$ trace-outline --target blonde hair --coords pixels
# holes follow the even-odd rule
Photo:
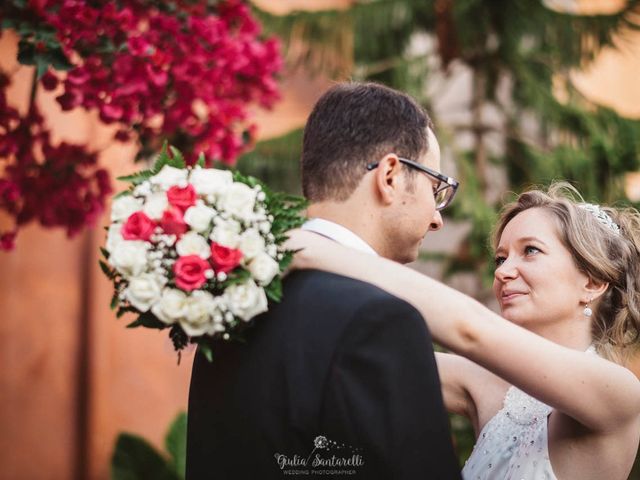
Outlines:
[[[601,356],[624,365],[634,353],[640,342],[640,213],[632,208],[598,207],[619,227],[619,231],[588,209],[578,191],[567,182],[555,182],[545,191],[537,189],[524,192],[513,202],[504,206],[495,229],[492,242],[496,248],[504,228],[516,215],[530,208],[542,208],[549,212],[557,222],[559,239],[569,251],[578,269],[595,281],[610,284],[594,305],[592,320],[592,338],[597,351]]]

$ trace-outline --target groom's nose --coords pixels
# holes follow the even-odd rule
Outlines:
[[[435,211],[434,216],[430,224],[429,229],[431,231],[436,231],[442,228],[443,226],[443,220],[441,215],[439,211]]]

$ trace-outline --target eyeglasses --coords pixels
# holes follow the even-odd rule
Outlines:
[[[454,197],[460,182],[450,177],[442,174],[412,160],[400,157],[398,157],[400,162],[410,167],[420,171],[438,180],[439,182],[434,192],[434,197],[436,206],[436,210],[442,210],[450,204]],[[373,170],[379,166],[379,162],[375,162],[370,164],[366,165],[367,170],[369,171]]]

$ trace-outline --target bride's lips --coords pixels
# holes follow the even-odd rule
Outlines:
[[[513,300],[521,297],[527,295],[527,292],[520,291],[506,290],[502,292],[501,296],[501,300],[503,304],[507,303]]]

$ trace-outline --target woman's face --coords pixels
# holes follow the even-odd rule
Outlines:
[[[494,276],[493,290],[500,305],[503,317],[518,324],[531,328],[536,324],[562,321],[580,318],[584,305],[588,277],[578,270],[569,251],[561,242],[557,232],[557,224],[550,213],[541,208],[531,208],[516,215],[506,226],[502,233],[496,253],[496,268]]]

